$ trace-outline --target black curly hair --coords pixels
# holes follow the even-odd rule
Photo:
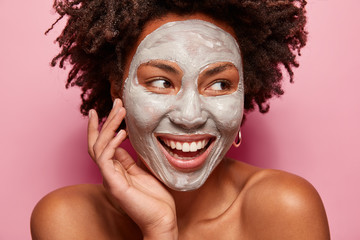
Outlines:
[[[123,78],[126,57],[134,46],[145,24],[149,21],[163,16],[169,13],[183,15],[195,13],[203,13],[232,27],[234,31],[243,56],[245,99],[245,111],[249,112],[257,105],[260,112],[264,113],[269,110],[268,99],[274,96],[279,96],[284,93],[281,86],[283,77],[281,69],[283,65],[289,74],[290,82],[294,81],[292,67],[299,67],[295,57],[300,54],[300,49],[306,44],[307,33],[304,29],[306,22],[305,0],[169,0],[55,0],[53,5],[60,17],[46,33],[64,16],[68,17],[67,23],[60,36],[56,39],[61,49],[60,53],[52,59],[51,65],[55,66],[58,62],[61,69],[66,61],[72,65],[68,75],[66,87],[73,86],[79,86],[82,90],[81,96],[82,100],[81,111],[86,116],[91,108],[96,109],[101,120],[105,118],[111,110],[112,102],[110,91],[110,79],[115,79],[119,87]]]

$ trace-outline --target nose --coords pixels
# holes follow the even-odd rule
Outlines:
[[[196,88],[196,90],[189,90],[179,97],[174,105],[175,105],[173,111],[170,112],[169,117],[171,121],[175,124],[180,126],[186,129],[196,128],[202,126],[206,122],[208,117],[206,112],[202,108],[202,103],[199,95]]]

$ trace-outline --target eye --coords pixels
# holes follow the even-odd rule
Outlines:
[[[214,82],[209,85],[206,89],[207,90],[218,92],[221,91],[226,91],[230,89],[232,85],[231,84],[229,81],[225,80],[218,80]]]
[[[240,79],[240,75],[236,67],[232,63],[226,62],[217,62],[212,64],[211,64],[204,69],[199,75],[198,80],[198,90],[201,95],[206,96],[215,96],[228,95],[236,91],[237,91]]]
[[[162,89],[165,89],[173,87],[172,83],[169,81],[165,79],[153,79],[155,80],[151,80],[146,83],[147,86],[150,87]]]
[[[147,91],[159,94],[174,94],[176,90],[174,85],[173,82],[166,78],[162,77],[154,77],[156,78],[151,78],[149,79],[144,82],[144,86],[147,90]]]

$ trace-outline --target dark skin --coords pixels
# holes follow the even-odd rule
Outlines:
[[[315,240],[330,239],[326,214],[321,200],[315,189],[305,180],[299,177],[282,171],[263,169],[230,159],[224,159],[214,170],[203,186],[196,190],[185,192],[174,191],[166,187],[153,176],[139,160],[137,165],[125,150],[118,147],[126,137],[124,129],[115,136],[117,129],[126,113],[117,92],[113,91],[114,106],[100,132],[98,128],[98,117],[94,109],[90,113],[88,135],[89,153],[100,169],[104,181],[102,185],[80,185],[68,187],[54,191],[42,199],[35,208],[32,217],[31,226],[33,239],[193,239],[304,239]],[[231,33],[229,27],[204,15],[197,14],[189,16],[168,15],[163,18],[148,23],[137,44],[148,34],[166,22],[188,19],[199,19],[211,22]],[[126,64],[126,76],[134,51],[133,49]]]

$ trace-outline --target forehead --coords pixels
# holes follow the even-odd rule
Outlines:
[[[188,68],[192,66],[198,68],[214,62],[232,62],[237,68],[241,68],[241,57],[239,48],[234,38],[230,34],[211,23],[200,20],[188,20],[184,21],[170,22],[163,25],[154,31],[147,35],[139,45],[133,58],[131,63],[130,70],[135,70],[140,64],[158,59],[176,62],[182,68],[186,66]]]

